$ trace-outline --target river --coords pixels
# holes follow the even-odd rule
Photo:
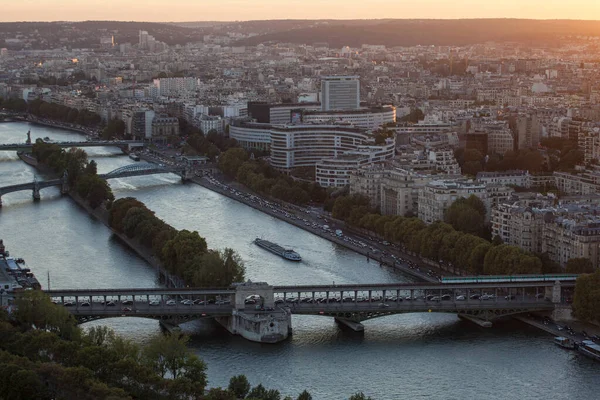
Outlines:
[[[497,322],[492,329],[484,329],[445,314],[407,314],[366,321],[364,335],[342,330],[328,317],[293,316],[294,335],[288,341],[275,345],[255,344],[230,334],[210,321],[188,323],[181,328],[191,335],[190,347],[208,364],[208,377],[210,386],[226,386],[231,375],[245,374],[251,382],[295,396],[305,388],[317,399],[343,399],[360,390],[376,399],[460,399],[474,397],[480,399],[594,399],[600,391],[600,370],[597,363],[554,346],[551,336],[513,321]],[[399,282],[411,279],[330,242],[230,199],[193,184],[182,184],[174,174],[110,180],[116,197],[132,196],[141,200],[161,218],[178,229],[197,230],[213,248],[233,247],[244,259],[249,279],[279,284]],[[23,257],[45,288],[49,272],[51,288],[157,287],[154,270],[113,237],[106,227],[89,216],[68,198],[61,197],[58,188],[42,189],[42,201],[33,202],[29,191],[3,195],[3,206],[0,210],[0,235],[13,255]],[[15,122],[0,124],[0,144],[24,141],[26,132],[31,129],[33,139],[47,136],[54,140],[84,140],[84,136],[63,130]],[[0,186],[46,178],[19,160],[14,152],[0,152]],[[132,318],[118,318],[86,324],[107,324],[120,334],[140,342],[160,331],[156,321]],[[89,157],[97,161],[101,173],[135,162],[114,148],[88,148]],[[300,264],[289,263],[251,244],[256,236],[294,247],[304,258]]]

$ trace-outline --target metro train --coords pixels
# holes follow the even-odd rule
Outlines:
[[[453,284],[460,283],[492,283],[515,282],[543,282],[552,281],[550,282],[559,281],[575,281],[579,275],[575,274],[540,274],[538,275],[525,275],[503,276],[488,275],[476,276],[468,276],[460,277],[462,276],[442,277],[441,283]]]

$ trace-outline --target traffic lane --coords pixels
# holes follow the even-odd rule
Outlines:
[[[108,313],[118,313],[127,312],[126,308],[132,310],[128,312],[135,311],[153,313],[162,313],[167,312],[172,313],[176,311],[185,313],[190,312],[210,312],[228,310],[234,309],[231,304],[223,304],[217,305],[213,304],[205,305],[188,305],[177,303],[173,305],[168,305],[164,304],[158,305],[151,305],[147,302],[140,302],[138,301],[132,304],[116,304],[113,306],[105,305],[100,302],[89,303],[89,306],[84,306],[80,304],[66,307],[68,310],[79,314],[91,311],[98,312],[106,311]]]

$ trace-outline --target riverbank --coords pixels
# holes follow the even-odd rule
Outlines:
[[[346,248],[362,255],[368,259],[380,263],[381,266],[387,266],[395,269],[413,277],[430,282],[438,282],[438,280],[427,275],[425,272],[410,268],[409,266],[399,262],[390,257],[374,254],[368,247],[364,248],[356,246],[337,237],[317,228],[313,228],[312,225],[308,225],[301,219],[294,219],[288,218],[268,207],[263,206],[244,197],[235,194],[230,191],[210,183],[206,178],[202,177],[192,178],[192,182],[205,188],[242,203],[257,210],[295,226]]]
[[[161,278],[163,278],[168,287],[185,287],[185,285],[181,279],[171,274],[165,269],[157,258],[145,249],[146,248],[136,241],[131,239],[124,234],[118,232],[111,227],[109,223],[109,211],[103,206],[93,209],[89,205],[85,200],[75,193],[71,192],[69,196],[75,203],[86,211],[93,217],[104,224],[112,233],[115,236],[131,249],[140,257],[153,267],[157,272]]]

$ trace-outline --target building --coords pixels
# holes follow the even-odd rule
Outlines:
[[[506,152],[514,150],[514,139],[512,134],[509,128],[505,126],[487,126],[485,129],[487,133],[487,155],[495,154],[504,155]]]
[[[443,221],[446,209],[455,201],[461,198],[467,198],[474,195],[480,198],[486,207],[486,220],[490,220],[491,210],[494,205],[502,202],[510,198],[513,190],[505,186],[497,185],[487,185],[483,183],[470,180],[461,179],[459,180],[437,180],[429,182],[419,191],[418,204],[418,215],[420,219],[429,224],[438,221]]]
[[[316,111],[320,110],[320,103],[305,103],[283,104],[276,104],[264,102],[248,102],[247,107],[247,114],[257,122],[277,125],[278,124],[288,124],[293,122],[295,123],[301,120],[302,113],[306,111]]]
[[[547,253],[550,259],[564,267],[570,258],[588,258],[597,269],[600,265],[600,209],[597,204],[565,204],[557,206],[552,205],[543,198],[533,202],[519,201],[511,204],[507,203],[499,204],[493,208],[491,221],[492,235],[500,237],[504,243],[517,246],[527,251],[535,253]]]
[[[224,134],[225,130],[225,120],[219,116],[212,116],[203,114],[198,116],[197,116],[195,125],[204,133],[207,134],[211,131],[215,131],[220,134]]]
[[[362,167],[380,164],[393,158],[395,150],[395,141],[389,138],[384,145],[359,145],[355,150],[351,150],[332,158],[326,158],[321,160],[316,163],[315,179],[318,184],[323,187],[342,187],[350,184],[350,176],[352,172]]]
[[[540,135],[541,127],[538,118],[535,114],[519,115],[517,121],[517,149],[524,149],[531,148],[535,149],[538,148],[540,141]]]
[[[152,110],[139,110],[132,113],[130,127],[129,132],[136,140],[152,139],[152,132],[153,134],[152,123],[156,113]]]
[[[360,108],[360,82],[358,76],[324,76],[321,81],[321,111],[340,110],[354,110]]]
[[[102,36],[100,39],[100,44],[101,48],[106,48],[104,49],[113,48],[115,45],[114,40],[114,36],[110,35],[108,36]]]
[[[360,128],[372,130],[376,130],[385,125],[396,123],[396,108],[392,106],[382,106],[380,107],[362,108],[357,110],[335,111],[322,111],[304,110],[301,114],[301,121],[304,123],[318,123],[322,124],[335,123],[349,123]]]
[[[511,170],[513,171],[493,172],[479,172],[476,177],[476,181],[488,184],[498,184],[508,186],[517,186],[526,188],[530,188],[532,186],[531,181],[531,176],[528,171],[518,170]]]
[[[266,151],[270,151],[271,141],[271,124],[265,123],[256,123],[248,122],[244,119],[240,119],[236,120],[232,120],[229,126],[229,137],[235,139],[241,147],[249,151],[255,150]]]
[[[152,123],[152,134],[151,138],[153,142],[161,142],[166,143],[169,139],[174,137],[178,137],[179,133],[179,121],[177,118],[164,115],[158,115],[153,118]]]
[[[153,84],[157,89],[158,96],[178,96],[176,97],[185,96],[189,97],[195,95],[198,85],[198,79],[191,77],[178,77],[174,78],[165,78],[155,79]]]

